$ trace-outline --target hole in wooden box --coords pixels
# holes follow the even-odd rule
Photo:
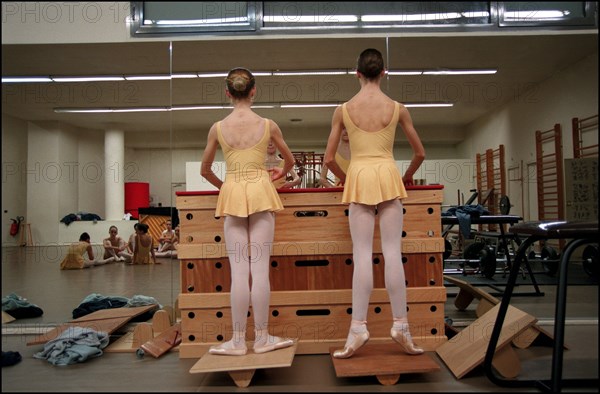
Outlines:
[[[316,309],[312,310],[302,309],[296,311],[296,315],[299,316],[325,316],[330,315],[331,311],[328,309]]]

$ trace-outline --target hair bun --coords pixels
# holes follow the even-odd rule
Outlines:
[[[233,79],[232,84],[233,88],[237,91],[242,91],[242,92],[246,90],[247,82],[248,82],[243,76],[239,75]]]

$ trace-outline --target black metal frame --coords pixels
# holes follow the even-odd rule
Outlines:
[[[598,387],[599,378],[585,379],[562,379],[565,320],[566,316],[567,276],[569,261],[574,251],[581,245],[597,242],[598,232],[598,222],[586,228],[576,229],[568,228],[562,234],[560,230],[553,229],[546,232],[542,231],[538,234],[532,234],[521,244],[515,257],[514,263],[511,268],[509,277],[490,339],[484,361],[485,373],[492,382],[502,387],[536,387],[544,391],[559,392],[563,386],[586,386]],[[551,378],[543,380],[538,379],[532,380],[504,379],[496,375],[492,363],[498,342],[519,271],[521,263],[527,260],[526,254],[529,247],[537,241],[549,239],[563,239],[566,238],[573,238],[564,249],[560,260],[559,277],[556,299],[554,338]],[[568,221],[556,224],[569,226]],[[518,232],[518,228],[513,228],[514,232]]]

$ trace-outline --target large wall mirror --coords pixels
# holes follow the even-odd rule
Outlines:
[[[90,295],[131,298],[136,295],[153,296],[162,306],[173,306],[179,291],[177,259],[163,258],[158,265],[132,266],[120,262],[76,271],[59,270],[59,266],[69,244],[77,242],[82,232],[89,232],[95,256],[103,258],[102,240],[109,236],[109,227],[115,224],[121,237],[127,241],[134,231],[133,224],[146,219],[156,240],[171,213],[175,167],[172,162],[171,103],[171,43],[167,41],[142,42],[66,44],[3,45],[2,68],[4,77],[36,76],[45,78],[27,82],[2,82],[2,129],[3,223],[22,216],[27,226],[14,237],[3,230],[3,263],[2,296],[14,292],[45,310],[41,322],[51,324],[72,320],[69,312]],[[130,220],[124,220],[126,213],[131,213]],[[142,213],[141,207],[150,209]]]

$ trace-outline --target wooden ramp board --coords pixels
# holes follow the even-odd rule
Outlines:
[[[158,306],[154,304],[145,306],[129,308],[122,308],[106,309],[97,311],[67,323],[61,324],[49,331],[32,339],[31,341],[27,342],[27,346],[39,344],[43,344],[58,337],[66,328],[74,326],[90,328],[96,331],[103,331],[111,334],[123,326],[129,321],[135,317],[152,309]]]
[[[156,337],[155,337],[143,343],[136,352],[137,356],[142,358],[145,354],[149,354],[156,358],[158,358],[181,343],[182,336],[180,323],[176,323]]]
[[[192,367],[189,372],[194,373],[228,372],[238,387],[248,387],[256,369],[278,368],[291,366],[297,347],[297,342],[293,346],[265,353],[259,354],[254,353],[251,349],[252,344],[249,344],[247,354],[243,356],[233,356],[213,355],[206,352]]]
[[[157,337],[163,332],[171,327],[170,313],[165,309],[155,312],[150,322],[141,322],[136,324],[133,330],[125,332],[122,336],[109,344],[104,350],[105,352],[126,353],[135,353],[139,349],[142,344],[152,339]],[[171,350],[178,351],[178,345]]]
[[[493,329],[500,305],[498,304],[457,334],[451,339],[438,347],[435,351],[458,380],[483,362],[486,354],[490,336]],[[514,307],[509,306],[506,314],[501,333],[496,349],[493,365],[501,375],[512,378],[516,377],[520,371],[520,362],[510,343],[515,337],[537,322],[536,318]]]
[[[12,321],[16,320],[14,317],[4,311],[2,311],[2,322],[3,324],[12,322]]]
[[[375,376],[382,385],[392,385],[396,384],[402,374],[413,373],[422,373],[435,372],[440,370],[440,366],[427,352],[420,355],[409,355],[403,352],[398,344],[387,343],[383,344],[368,344],[360,348],[351,358],[345,359],[333,358],[333,352],[339,348],[330,347],[330,354],[333,362],[337,377],[354,377]]]
[[[445,275],[444,280],[454,284],[460,289],[457,295],[454,303],[458,310],[465,310],[471,302],[475,299],[479,300],[476,310],[477,317],[480,317],[495,306],[500,303],[500,300],[490,294],[479,288],[474,286],[468,282],[460,279]],[[516,347],[524,349],[528,347],[539,338],[549,343],[553,343],[553,335],[536,324],[534,324],[522,333],[518,335],[513,339],[513,343]],[[563,348],[568,349],[566,345]]]

